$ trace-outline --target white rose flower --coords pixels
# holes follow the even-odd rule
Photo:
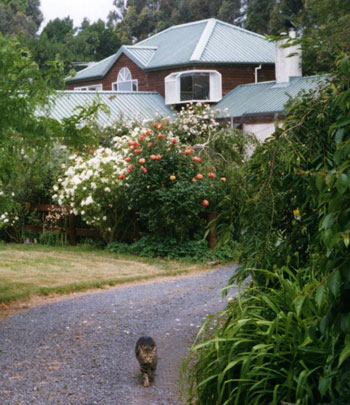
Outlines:
[[[88,197],[85,201],[85,205],[89,205],[93,203],[94,201],[91,195],[89,196]]]

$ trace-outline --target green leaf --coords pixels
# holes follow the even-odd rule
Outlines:
[[[336,133],[335,139],[336,143],[338,143],[342,142],[344,134],[344,128],[339,128]]]
[[[300,346],[300,347],[304,347],[313,342],[313,339],[309,336],[307,336],[304,340],[304,341]]]
[[[317,174],[316,177],[316,186],[318,190],[318,191],[322,191],[323,187],[324,189],[325,183],[325,179],[323,175],[319,174]]]
[[[327,377],[320,377],[318,388],[321,395],[323,397],[329,389],[331,382],[331,378]]]
[[[338,121],[337,120],[337,125],[338,127],[342,127],[346,126],[350,124],[350,118],[346,117],[348,118],[344,118]],[[350,92],[349,95],[350,97]]]
[[[328,329],[328,324],[329,322],[328,315],[325,315],[320,321],[320,333],[321,331],[322,335],[325,335]]]
[[[337,188],[339,194],[344,194],[348,186],[348,177],[346,174],[342,173],[337,178],[336,188]]]
[[[340,271],[338,270],[336,270],[329,278],[327,282],[327,285],[333,296],[336,298],[339,296],[341,285],[341,278]]]
[[[334,221],[333,220],[333,213],[329,213],[331,214],[326,215],[324,219],[322,220],[321,225],[321,229],[325,229],[329,228],[330,224],[331,226]]]
[[[340,352],[338,367],[350,356],[350,335],[347,335],[345,339],[345,346],[341,353]]]
[[[298,297],[297,297],[294,303],[296,312],[299,317],[300,315],[300,313],[302,309],[302,307],[306,297],[304,296],[300,296]]]
[[[315,300],[318,307],[319,308],[321,308],[323,302],[323,297],[325,289],[325,287],[326,286],[322,285],[321,286],[317,288],[315,296]]]
[[[273,302],[265,295],[263,295],[262,298],[275,313],[279,313],[280,312]]]
[[[345,235],[343,239],[345,247],[348,247],[350,243],[350,239],[348,235]]]
[[[340,319],[341,327],[342,331],[346,333],[350,333],[350,314],[348,313],[346,313],[341,315],[341,321]]]

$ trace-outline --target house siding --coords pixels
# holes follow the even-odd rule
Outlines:
[[[228,66],[224,65],[197,65],[182,67],[172,68],[154,71],[144,71],[123,53],[118,59],[103,79],[96,79],[72,83],[67,83],[67,90],[74,90],[75,87],[82,87],[94,84],[103,84],[103,90],[112,90],[112,83],[116,82],[119,70],[124,67],[129,68],[133,79],[138,79],[138,91],[156,91],[165,98],[165,86],[164,81],[165,77],[171,73],[188,70],[217,70],[222,76],[222,92],[223,96],[240,84],[253,83],[255,80],[255,65],[232,65]],[[269,81],[275,79],[275,70],[274,65],[264,65],[258,72],[258,81]]]
[[[148,72],[148,80],[149,90],[155,90],[165,98],[165,87],[164,80],[166,76],[172,73],[189,70],[217,70],[222,76],[222,95],[225,95],[239,85],[249,83],[254,83],[255,79],[255,66],[247,65],[233,65],[229,66],[211,65],[195,65],[191,66],[166,69],[168,70],[152,71]],[[258,74],[258,81],[267,81],[275,79],[275,70],[274,65],[267,65],[262,67]]]
[[[126,55],[122,54],[117,60],[105,76],[104,78],[100,79],[94,79],[87,81],[81,81],[67,84],[67,90],[74,90],[75,87],[82,87],[87,86],[93,84],[99,84],[101,83],[104,91],[112,90],[112,83],[116,82],[119,71],[124,67],[127,67],[130,71],[133,79],[138,79],[138,90],[141,91],[155,90],[148,87],[147,82],[147,74],[129,58]]]

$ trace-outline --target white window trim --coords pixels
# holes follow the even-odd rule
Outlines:
[[[74,87],[74,91],[79,91],[79,90],[83,91],[102,91],[102,84],[95,84],[86,86],[78,87]],[[91,89],[91,88],[95,88],[92,90]]]
[[[112,83],[112,89],[113,91],[116,87],[116,91],[125,92],[137,92],[138,90],[138,81],[137,79],[133,79],[132,76],[130,69],[128,67],[124,66],[119,71],[117,76],[117,81]],[[121,90],[119,89],[119,85],[124,84],[126,83],[131,83],[131,90]],[[119,80],[121,77],[122,76],[127,78],[127,80]],[[136,90],[132,90],[135,83]]]
[[[172,73],[165,77],[165,92],[166,104],[187,104],[197,102],[219,102],[222,98],[222,75],[218,71],[214,70],[201,70],[188,70],[177,72]],[[181,92],[181,82],[180,84],[181,75],[190,73],[209,73],[209,99],[205,100],[201,99],[195,99],[183,101],[180,100]],[[167,83],[176,81],[175,87],[176,95],[174,98],[173,95],[167,98]],[[214,97],[215,90],[213,87],[213,77],[217,75],[218,80],[219,94],[217,97]],[[171,101],[172,97],[175,101]]]
[[[132,79],[127,81],[119,82],[117,81],[112,83],[112,91],[115,87],[117,89],[114,91],[126,92],[138,92],[138,80],[136,79]],[[128,82],[135,83],[136,85],[136,90],[132,90],[128,91],[124,90],[119,90],[119,84],[123,83],[127,83]]]

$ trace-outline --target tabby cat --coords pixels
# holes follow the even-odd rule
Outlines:
[[[150,386],[150,382],[153,378],[153,373],[155,372],[157,365],[157,349],[156,344],[152,337],[146,336],[142,336],[137,341],[135,349],[136,357],[140,365],[141,372],[143,377],[143,385],[146,387]]]

